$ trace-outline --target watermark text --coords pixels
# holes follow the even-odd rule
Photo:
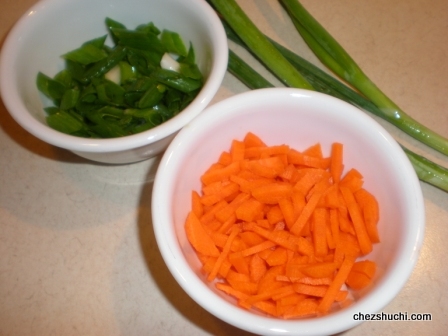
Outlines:
[[[358,312],[353,315],[353,319],[357,321],[432,321],[432,314],[426,313],[410,313],[406,312],[390,313],[386,313],[384,312],[371,314]]]

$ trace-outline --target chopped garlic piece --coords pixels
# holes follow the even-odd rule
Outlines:
[[[160,64],[162,69],[170,70],[178,72],[180,71],[180,64],[167,53],[165,53],[162,58]]]
[[[120,68],[118,65],[116,66],[110,70],[105,74],[105,78],[117,84],[120,84],[121,82],[121,77]]]

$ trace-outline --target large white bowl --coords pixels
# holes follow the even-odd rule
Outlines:
[[[207,3],[203,0],[41,0],[25,13],[12,29],[3,46],[0,62],[0,88],[3,101],[6,107],[15,120],[28,131],[40,139],[51,144],[71,151],[90,160],[109,163],[127,163],[143,160],[161,153],[179,130],[201,112],[213,98],[220,86],[227,67],[228,48],[226,36],[219,18]],[[80,46],[85,41],[107,34],[105,22],[106,16],[121,22],[131,29],[143,23],[153,22],[158,28],[179,32],[187,43],[191,42],[195,49],[197,63],[206,78],[205,85],[194,101],[180,114],[161,125],[145,132],[123,138],[94,140],[75,137],[57,132],[46,125],[43,108],[46,102],[36,88],[36,77],[39,71],[51,76],[63,69],[64,65],[61,55]]]
[[[360,312],[364,314],[377,313],[393,299],[405,284],[413,269],[419,255],[424,233],[424,205],[419,182],[409,160],[394,139],[374,120],[353,106],[327,95],[303,90],[274,88],[253,91],[234,96],[209,107],[199,116],[179,132],[164,154],[155,177],[152,201],[153,226],[160,251],[173,276],[187,293],[200,305],[219,318],[239,328],[261,335],[330,335],[349,329],[362,322],[353,316]],[[191,190],[201,190],[200,176],[218,157],[223,150],[230,150],[231,139],[242,139],[248,131],[254,132],[270,145],[287,144],[296,149],[302,150],[313,144],[320,143],[328,156],[332,142],[344,143],[344,163],[347,170],[354,167],[364,175],[365,188],[373,193],[379,201],[381,216],[379,224],[381,243],[375,245],[369,258],[377,262],[378,271],[373,284],[369,289],[356,296],[356,303],[346,308],[322,317],[299,320],[284,320],[267,317],[237,307],[232,299],[218,293],[212,284],[207,282],[199,271],[200,263],[185,234],[184,225],[187,213],[191,206]]]

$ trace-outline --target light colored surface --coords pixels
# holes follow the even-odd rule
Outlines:
[[[138,162],[161,154],[179,130],[202,111],[211,101],[220,87],[227,68],[227,39],[219,18],[208,5],[201,0],[190,0],[189,4],[181,0],[133,0],[124,2],[120,0],[44,0],[31,8],[18,22],[3,43],[0,64],[1,78],[0,85],[3,102],[15,120],[33,135],[45,142],[72,151],[80,156],[97,162],[118,164]],[[45,121],[44,106],[54,106],[50,100],[42,97],[36,89],[36,78],[38,71],[52,78],[64,68],[64,62],[60,55],[77,48],[86,41],[109,34],[104,20],[106,17],[113,18],[130,29],[135,29],[138,25],[152,21],[157,28],[180,32],[186,44],[191,43],[194,47],[196,63],[204,76],[204,85],[198,94],[182,112],[160,125],[142,132],[121,138],[98,139],[74,137],[50,128]],[[105,43],[110,46],[114,45],[110,38]]]
[[[208,108],[179,133],[168,148],[159,165],[153,188],[152,212],[155,236],[166,264],[178,282],[192,298],[208,311],[227,322],[248,331],[265,335],[293,335],[316,336],[344,331],[360,323],[352,318],[358,311],[370,315],[384,308],[402,288],[414,267],[422,244],[424,227],[424,204],[419,182],[412,166],[400,147],[382,127],[366,114],[346,103],[321,93],[287,88],[272,88],[261,90],[256,90],[233,96]],[[217,160],[221,152],[228,151],[233,139],[242,139],[249,131],[257,135],[268,145],[288,144],[291,148],[303,150],[317,143],[321,145],[324,153],[328,156],[332,144],[337,141],[344,144],[344,174],[355,167],[363,174],[365,188],[377,197],[381,211],[381,219],[378,225],[382,244],[375,244],[368,258],[377,264],[377,275],[367,291],[356,291],[352,293],[356,302],[346,309],[335,308],[332,313],[322,317],[296,321],[272,318],[243,310],[235,305],[234,298],[222,294],[215,286],[215,282],[208,282],[202,271],[197,255],[188,240],[185,230],[185,219],[191,209],[191,190],[201,191],[201,175]],[[362,151],[367,157],[359,156]]]
[[[0,335],[241,335],[245,334],[210,315],[190,299],[177,284],[164,265],[155,243],[151,222],[150,204],[152,187],[151,180],[157,160],[116,167],[93,164],[63,150],[44,144],[20,128],[0,104]],[[408,113],[448,137],[448,68],[446,59],[448,54],[448,3],[444,0],[398,0],[394,1],[342,0],[303,0],[303,4],[325,25],[376,83]],[[431,313],[433,322],[366,322],[343,335],[445,335],[448,328],[448,268],[445,257],[448,237],[448,194],[422,183],[427,217],[424,245],[417,266],[405,288],[383,311],[389,313]],[[260,0],[237,0],[263,31],[286,46],[314,61],[311,54],[298,37],[284,12],[276,1]],[[14,23],[35,1],[31,0],[3,0],[0,4],[0,20],[1,42]],[[388,130],[409,147],[447,166],[448,160],[385,125]],[[214,102],[246,90],[244,86],[227,74]]]

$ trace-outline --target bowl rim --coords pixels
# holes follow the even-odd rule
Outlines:
[[[16,22],[5,39],[0,55],[0,95],[6,108],[15,121],[27,131],[38,138],[55,146],[69,150],[94,153],[123,151],[140,147],[156,142],[179,131],[186,123],[200,113],[210,103],[220,86],[227,70],[228,52],[228,43],[224,28],[217,14],[207,2],[202,0],[189,0],[191,5],[202,14],[213,35],[211,52],[213,56],[209,74],[201,90],[195,99],[179,114],[155,128],[136,134],[119,138],[97,139],[84,138],[68,135],[55,130],[37,120],[30,114],[15,88],[17,84],[15,56],[20,49],[20,40],[22,35],[27,33],[27,28],[30,23],[41,19],[53,5],[61,3],[57,0],[40,0],[28,9]]]
[[[228,323],[247,331],[265,335],[311,335],[334,334],[354,327],[363,321],[354,321],[353,314],[360,312],[378,313],[401,291],[411,274],[418,259],[424,237],[425,215],[423,197],[419,181],[413,168],[402,149],[395,140],[379,123],[362,111],[343,101],[325,94],[301,89],[279,88],[268,88],[241,93],[223,100],[209,107],[178,133],[169,145],[162,158],[155,176],[151,209],[152,213],[153,228],[158,246],[165,263],[176,280],[192,299],[209,312]],[[407,178],[407,191],[411,193],[409,201],[414,203],[409,232],[405,239],[405,243],[397,254],[408,261],[399,265],[388,277],[396,276],[395,282],[387,284],[388,294],[384,297],[379,297],[374,300],[361,299],[351,306],[317,319],[287,321],[256,315],[239,308],[211,293],[211,291],[189,266],[178,243],[176,233],[169,224],[171,213],[169,209],[170,199],[170,189],[175,182],[171,174],[176,172],[176,167],[187,154],[181,153],[185,142],[192,138],[197,131],[196,126],[204,122],[209,122],[208,126],[216,125],[222,118],[232,118],[239,109],[233,107],[255,103],[272,98],[290,99],[292,96],[326,100],[330,104],[342,104],[348,113],[371,123],[372,127],[388,140],[392,150],[402,162],[403,172]],[[232,116],[224,116],[221,110],[225,110]],[[386,285],[380,284],[380,289]],[[246,324],[249,320],[251,325]]]

